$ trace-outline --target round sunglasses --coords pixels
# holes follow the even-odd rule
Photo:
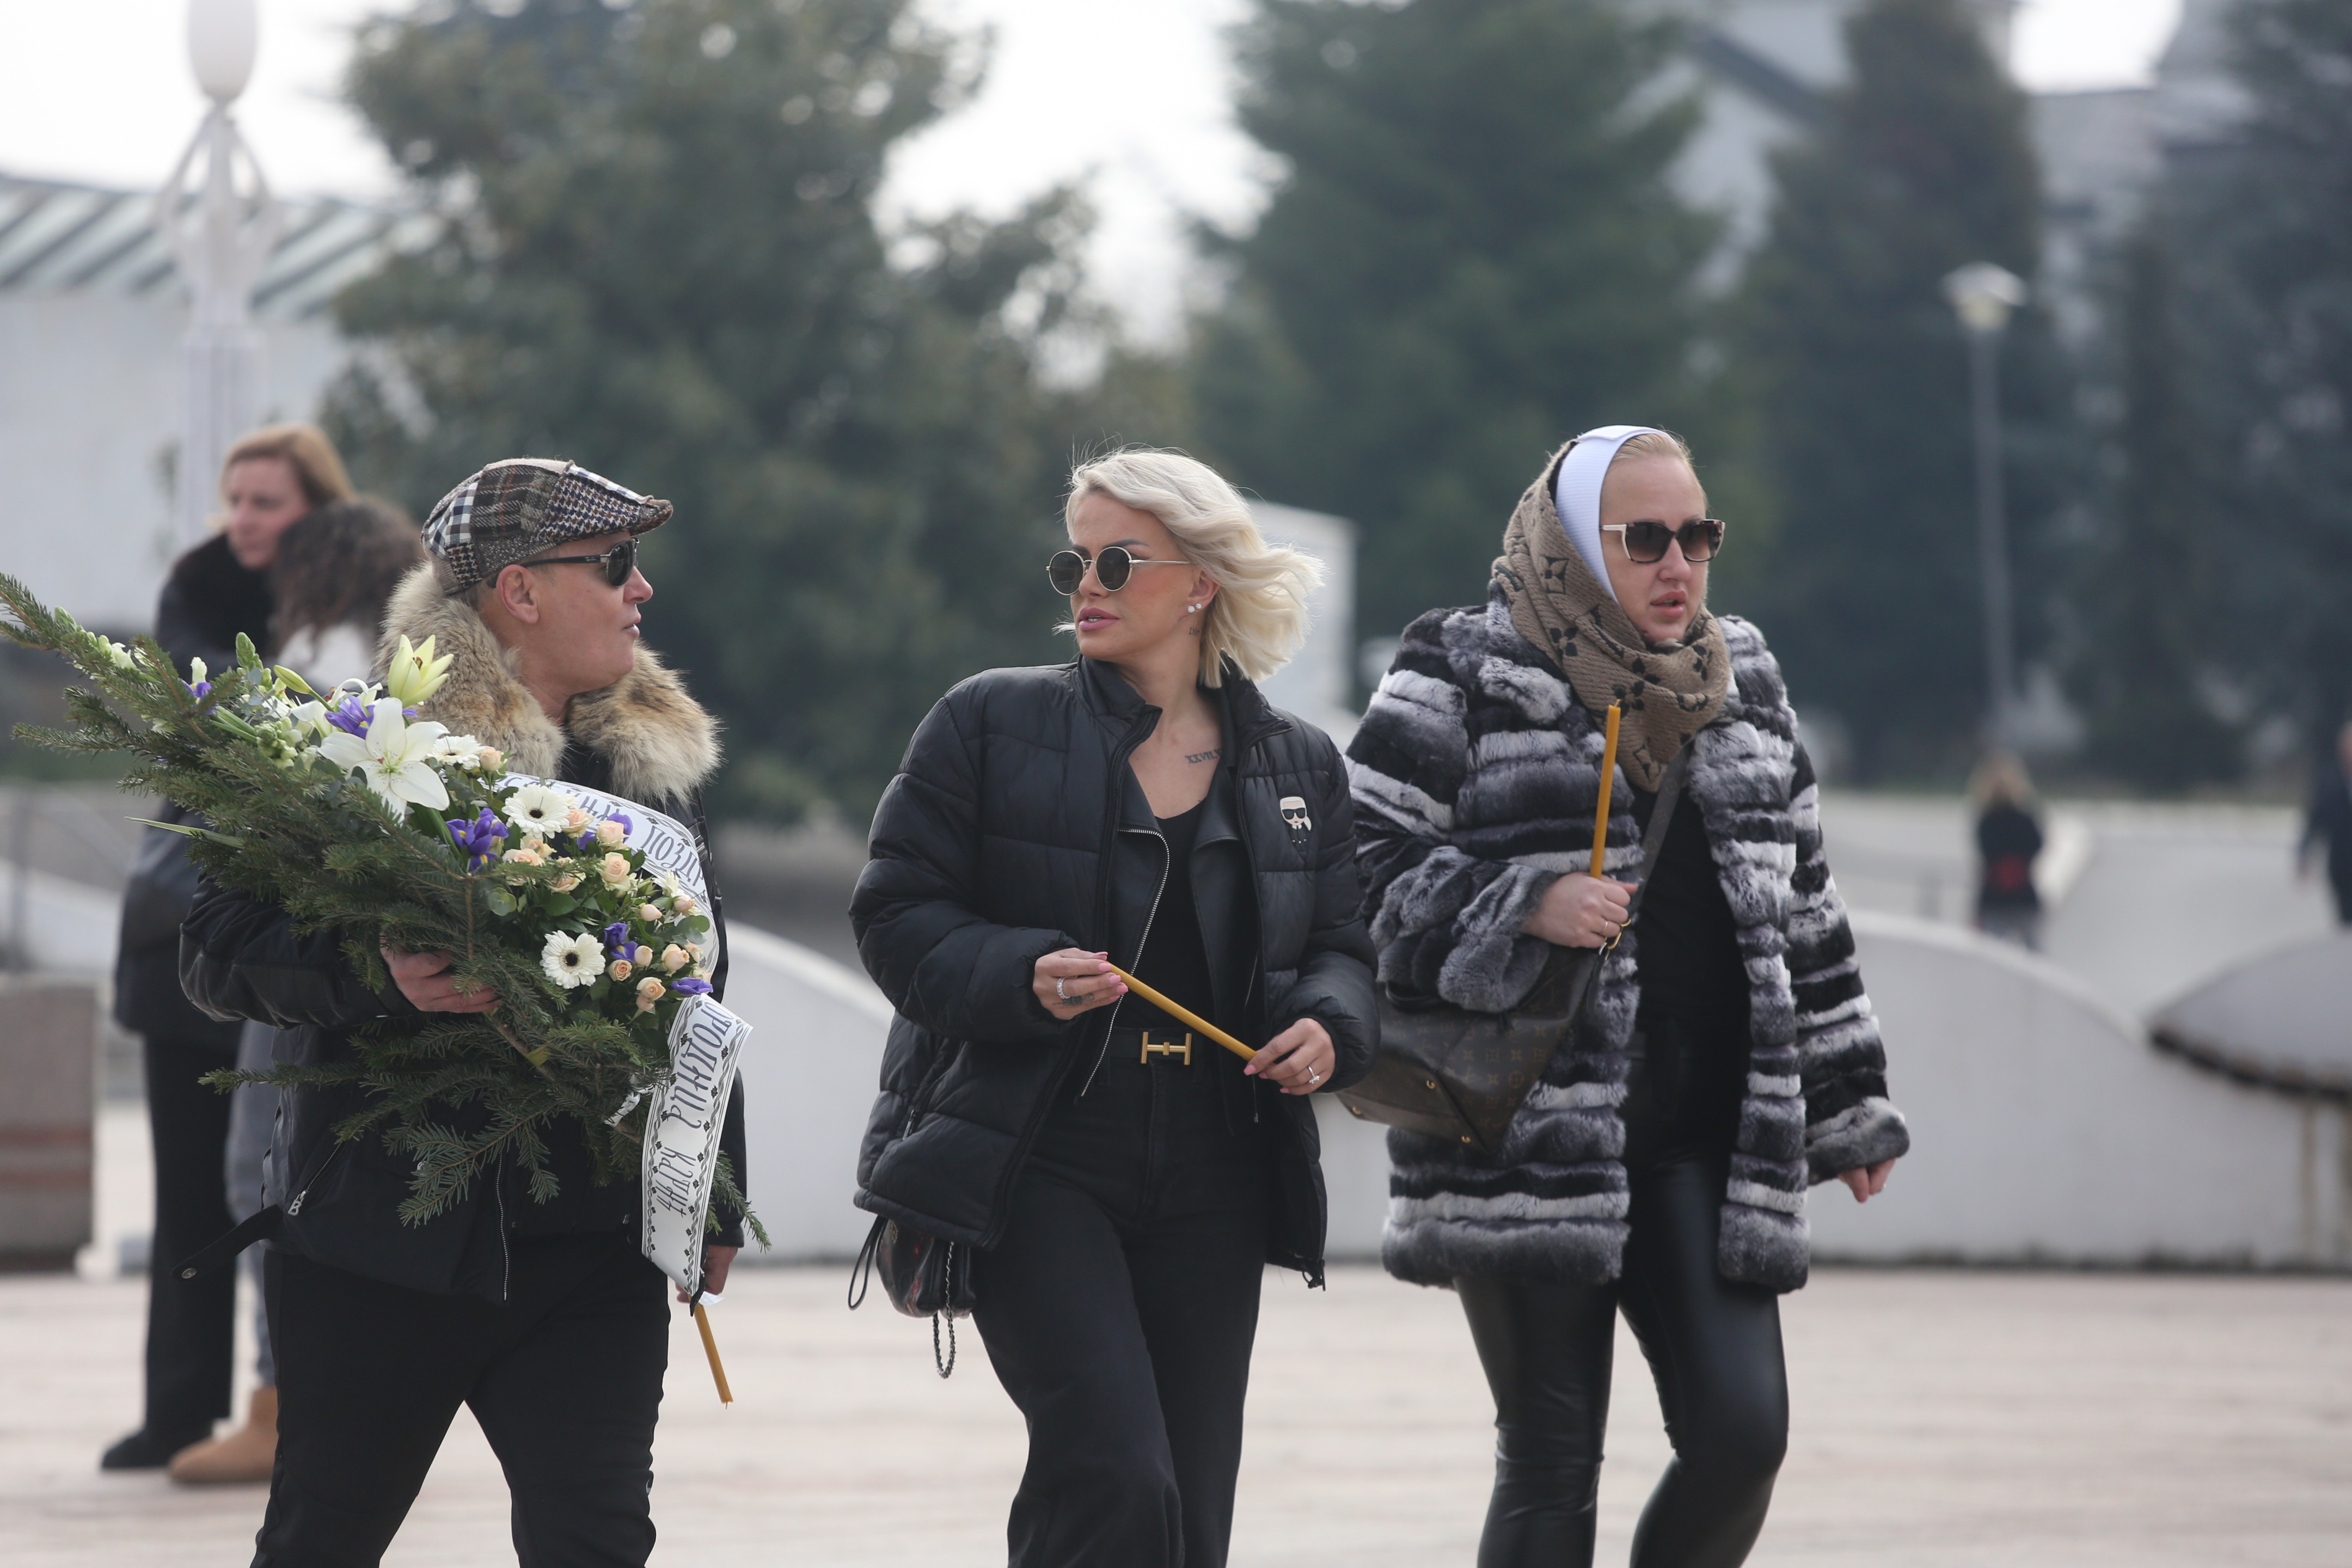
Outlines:
[[[1600,531],[1619,533],[1628,558],[1635,563],[1651,564],[1663,560],[1669,543],[1679,543],[1685,559],[1693,564],[1706,563],[1720,552],[1725,528],[1724,521],[1712,519],[1691,520],[1675,529],[1655,521],[1601,525]]]
[[[1108,546],[1091,562],[1097,584],[1107,593],[1116,593],[1127,585],[1133,569],[1154,566],[1191,564],[1183,560],[1137,558],[1122,546]],[[1056,593],[1067,597],[1078,592],[1089,565],[1088,558],[1075,549],[1058,551],[1046,564],[1049,582]]]
[[[570,563],[597,564],[603,567],[604,579],[610,586],[618,587],[625,586],[637,568],[639,549],[637,538],[634,535],[600,554],[542,558],[521,563],[528,566]]]

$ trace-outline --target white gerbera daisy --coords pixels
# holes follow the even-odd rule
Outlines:
[[[530,784],[521,787],[506,802],[505,814],[509,822],[519,830],[544,837],[562,830],[567,816],[577,803],[562,792],[545,784]]]
[[[603,973],[604,965],[603,944],[594,933],[570,934],[559,931],[547,934],[542,952],[542,971],[557,984],[568,989],[591,984]]]

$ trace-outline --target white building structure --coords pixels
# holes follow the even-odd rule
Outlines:
[[[91,626],[117,631],[147,629],[165,568],[177,552],[173,510],[183,397],[182,351],[189,319],[184,281],[150,220],[152,194],[0,175],[0,470],[12,476],[13,503],[0,518],[0,566]],[[337,201],[289,202],[282,230],[254,289],[254,316],[263,340],[259,419],[309,419],[351,353],[325,312],[333,293],[408,237],[418,219]]]

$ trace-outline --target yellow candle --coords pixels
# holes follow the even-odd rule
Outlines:
[[[1607,710],[1604,752],[1601,771],[1590,874],[1596,879],[1603,875],[1612,785],[1619,743],[1621,707],[1612,703]]]

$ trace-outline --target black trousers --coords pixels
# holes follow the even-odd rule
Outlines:
[[[1239,1064],[1202,1042],[1189,1068],[1171,1058],[1141,1065],[1121,1030],[1087,1092],[1059,1104],[1014,1187],[1005,1237],[975,1262],[975,1319],[998,1379],[1027,1420],[1029,1462],[1011,1510],[1007,1539],[1014,1568],[1223,1568],[1229,1545],[1248,1372],[1266,1255],[1272,1123],[1252,1121],[1247,1099],[1222,1082]]]
[[[1788,1395],[1776,1295],[1722,1278],[1716,1252],[1729,1158],[1725,1113],[1738,1114],[1732,1086],[1716,1067],[1741,1055],[1710,1048],[1719,1042],[1668,1026],[1653,1029],[1627,1110],[1631,1222],[1620,1279],[1601,1286],[1568,1286],[1483,1277],[1455,1281],[1497,1409],[1496,1478],[1477,1559],[1478,1568],[1588,1568],[1592,1561],[1597,1490],[1611,1383],[1615,1315],[1622,1310],[1650,1364],[1675,1456],[1645,1507],[1633,1537],[1633,1568],[1737,1568],[1761,1531],[1788,1436]]]
[[[209,1435],[215,1421],[230,1413],[236,1270],[214,1268],[192,1280],[179,1278],[179,1265],[233,1227],[223,1169],[232,1098],[199,1081],[205,1074],[236,1067],[235,1053],[180,1041],[150,1037],[143,1044],[143,1064],[154,1167],[155,1218],[150,1254],[143,1429],[194,1441]]]
[[[436,1295],[383,1285],[275,1249],[266,1258],[268,1305],[278,1367],[279,1443],[266,1517],[257,1536],[254,1568],[340,1568],[377,1563],[406,1515],[460,1404],[472,1408],[510,1486],[512,1537],[521,1568],[645,1564],[656,1540],[650,1515],[651,1449],[668,1350],[667,1282],[625,1232],[513,1240],[508,1300]]]

